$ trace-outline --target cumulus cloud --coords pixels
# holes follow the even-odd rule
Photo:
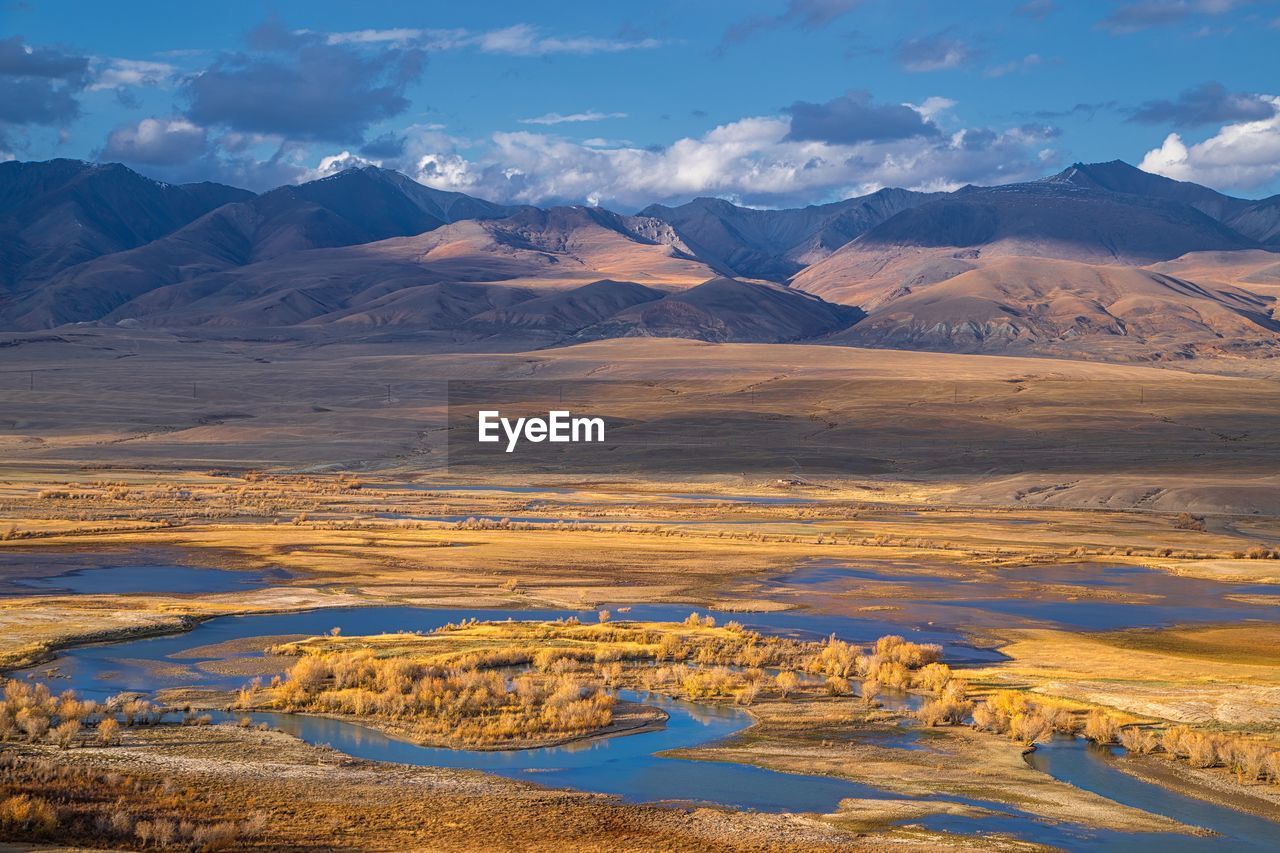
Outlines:
[[[664,147],[593,146],[533,131],[497,133],[474,154],[449,146],[447,138],[434,137],[435,148],[422,149],[408,171],[423,184],[501,201],[534,204],[583,202],[633,210],[655,201],[678,202],[697,195],[715,195],[759,205],[793,205],[866,193],[887,186],[948,190],[968,183],[998,183],[1042,174],[1050,134],[1038,126],[1002,130],[974,129],[882,140],[847,143],[792,138],[792,119],[760,115],[721,125],[701,136],[682,138]]]
[[[207,152],[207,131],[182,117],[147,118],[132,124],[123,125],[111,131],[98,159],[134,164],[171,166],[190,162]]]
[[[79,114],[79,103],[76,96],[89,82],[89,57],[65,51],[55,47],[40,47],[27,44],[22,35],[0,40],[0,116],[0,122],[22,125],[54,126],[75,119]]]
[[[584,112],[565,114],[553,112],[536,117],[520,119],[518,123],[538,125],[556,125],[566,123],[576,123],[593,122],[612,119],[621,119],[629,116],[624,112],[602,112],[589,110]]]
[[[875,104],[870,93],[863,90],[856,90],[822,104],[797,101],[785,110],[791,117],[790,130],[786,138],[791,141],[822,141],[839,144],[851,144],[870,141],[880,141],[939,135],[940,131],[917,107],[901,104]]]
[[[230,131],[219,133],[196,124],[181,115],[158,118],[152,117],[118,126],[109,134],[105,144],[93,154],[99,161],[118,161],[142,170],[151,177],[175,183],[211,181],[262,191],[307,179],[323,166],[312,166],[309,146],[274,135]]]
[[[1139,166],[1144,170],[1180,180],[1192,181],[1219,188],[1251,190],[1264,186],[1280,177],[1280,97],[1264,96],[1274,108],[1271,117],[1262,120],[1231,123],[1220,128],[1217,133],[1201,142],[1188,145],[1179,133],[1170,133],[1160,147],[1148,151]]]
[[[251,35],[252,52],[221,55],[209,68],[186,79],[182,90],[190,105],[186,115],[201,126],[223,126],[237,131],[276,134],[294,140],[317,141],[358,144],[370,125],[403,113],[410,105],[404,91],[421,76],[425,54],[418,48],[385,47],[372,53],[345,44],[331,44],[318,34],[287,32],[276,22],[268,22]]]
[[[896,53],[898,60],[905,70],[913,72],[927,72],[957,68],[968,63],[976,57],[976,51],[964,41],[943,33],[909,39],[899,43]]]
[[[437,51],[473,48],[482,52],[531,57],[537,57],[555,54],[582,54],[615,53],[656,48],[662,44],[659,40],[650,38],[609,38],[579,35],[575,36],[549,35],[529,24],[517,24],[504,28],[489,30],[404,28],[372,29],[321,34],[328,45],[356,45],[383,44]],[[296,31],[301,35],[316,35],[309,30]]]
[[[1121,3],[1116,10],[1098,23],[1098,27],[1116,35],[1123,35],[1180,22],[1194,16],[1220,16],[1241,7],[1252,4],[1253,0],[1139,0],[1135,2]]]
[[[1193,126],[1234,122],[1263,120],[1272,116],[1276,108],[1272,101],[1263,95],[1230,92],[1219,82],[1207,82],[1196,87],[1183,91],[1175,100],[1154,100],[1146,102],[1132,112],[1129,120],[1142,123]]]
[[[346,149],[336,154],[323,157],[315,168],[302,170],[294,179],[299,182],[310,181],[332,176],[348,169],[382,165],[381,161],[368,159],[353,153]]]

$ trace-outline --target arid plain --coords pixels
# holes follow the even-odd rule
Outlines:
[[[426,353],[408,347],[207,339],[138,330],[67,329],[10,336],[0,383],[5,466],[0,475],[0,660],[21,681],[111,694],[136,671],[175,725],[132,725],[106,735],[70,734],[72,745],[9,743],[0,784],[64,806],[46,840],[117,845],[159,832],[262,848],[577,846],[613,848],[940,847],[1018,849],[1205,837],[1224,813],[1264,824],[1280,805],[1272,762],[1280,752],[1280,662],[1275,658],[1280,499],[1280,392],[1264,362],[1196,362],[1197,371],[1048,359],[649,339],[619,340],[523,353]],[[608,464],[577,471],[449,468],[446,383],[526,380],[646,383],[663,397],[599,399],[629,425]],[[410,757],[393,766],[284,721],[315,716],[460,754],[561,744],[571,757],[663,736],[659,761],[791,775],[723,781],[730,792],[619,791],[581,769],[520,770]],[[516,706],[446,715],[379,706],[390,660],[403,678],[442,678],[441,697],[472,690],[490,666],[530,666]],[[227,571],[246,580],[218,589],[66,589],[67,578],[105,567]],[[720,738],[681,741],[683,715],[746,714]],[[686,457],[666,453],[656,439],[694,423],[715,440]],[[531,632],[472,637],[464,621],[533,620]],[[740,793],[791,786],[811,792],[810,807]],[[1159,791],[1211,805],[1213,816],[1159,807]],[[146,637],[189,637],[182,649],[148,653]],[[589,705],[560,708],[564,678]],[[236,615],[265,620],[223,636]],[[1134,800],[1117,777],[1157,794]],[[324,629],[290,627],[310,612]],[[11,686],[10,703],[40,702]],[[421,625],[407,612],[441,614]]]

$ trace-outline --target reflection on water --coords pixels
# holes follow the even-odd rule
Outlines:
[[[531,779],[541,784],[615,794],[630,802],[679,801],[713,803],[767,811],[835,811],[841,798],[885,795],[873,787],[830,777],[784,774],[752,766],[665,758],[656,753],[701,745],[724,738],[750,725],[750,718],[738,710],[652,697],[622,690],[621,697],[660,707],[670,715],[664,730],[538,749],[478,752],[425,747],[389,738],[375,731],[336,720],[273,714],[253,714],[253,720],[265,721],[310,743],[326,744],[356,757],[421,765],[474,769],[518,779]]]
[[[169,561],[167,554],[142,551],[123,556],[102,555],[97,557],[75,554],[6,550],[0,557],[0,566],[11,579],[6,586],[0,586],[0,595],[135,594],[204,594],[243,591],[289,580],[293,576],[281,569],[243,571],[185,565]]]
[[[664,751],[712,743],[748,726],[750,717],[733,708],[644,697],[667,711],[671,719],[663,730],[536,750],[479,752],[419,747],[344,721],[280,714],[252,715],[312,743],[325,743],[359,758],[474,769],[551,785],[615,794],[627,800],[708,802],[758,810],[830,812],[846,797],[900,798],[869,785],[829,777],[782,773],[740,764],[681,760],[662,756]],[[181,654],[193,648],[246,638],[288,634],[320,634],[336,626],[351,635],[401,630],[425,631],[460,620],[549,619],[575,615],[574,611],[442,610],[407,607],[367,607],[215,618],[188,633],[73,649],[30,672],[41,677],[53,666],[62,676],[49,681],[55,691],[72,687],[89,697],[102,698],[124,691],[151,692],[168,687],[191,686],[193,669],[206,657]],[[1070,824],[1049,824],[1010,806],[959,797],[936,797],[994,810],[998,815],[979,818],[934,815],[916,822],[931,829],[961,832],[1008,832],[1029,840],[1068,849],[1149,850],[1156,846],[1170,850],[1278,849],[1280,825],[1170,793],[1119,772],[1106,754],[1074,739],[1056,739],[1031,755],[1032,765],[1055,777],[1129,805],[1216,830],[1227,838],[1114,833]],[[1232,586],[1159,575],[1131,567],[1037,567],[1017,571],[1021,582],[1059,585],[1097,586],[1127,594],[1160,594],[1163,604],[1138,605],[1088,599],[1053,601],[991,597],[993,581],[970,583],[903,570],[886,572],[824,564],[784,576],[781,583],[812,593],[818,603],[844,584],[909,584],[928,595],[951,595],[960,600],[929,602],[940,607],[990,608],[1033,618],[1065,617],[1087,625],[1138,624],[1152,608],[1222,615],[1256,612],[1256,608],[1224,600]],[[970,647],[957,630],[935,626],[913,627],[875,619],[843,616],[816,610],[769,613],[712,612],[721,622],[733,619],[760,631],[813,638],[833,634],[864,644],[885,633],[900,633],[915,641],[942,643],[951,662],[998,660],[997,652]],[[620,617],[637,620],[682,620],[693,607],[673,605],[636,605]],[[925,750],[918,728],[904,728],[902,732],[876,736],[882,745]],[[200,686],[231,690],[243,684],[244,676],[198,672]],[[906,711],[918,704],[919,696],[886,694],[888,705]]]
[[[1144,810],[1173,817],[1187,824],[1212,830],[1225,837],[1213,839],[1181,836],[1162,836],[1158,847],[1164,851],[1240,849],[1273,850],[1280,849],[1280,824],[1201,800],[1181,795],[1162,787],[1146,783],[1115,768],[1111,753],[1120,752],[1120,748],[1101,747],[1073,737],[1058,735],[1028,755],[1027,760],[1036,769],[1118,802]],[[1120,849],[1139,851],[1152,849],[1133,844]]]

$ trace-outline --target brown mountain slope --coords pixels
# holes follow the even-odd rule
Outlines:
[[[923,286],[881,304],[862,322],[831,340],[839,343],[966,352],[1041,352],[1046,354],[1125,359],[1169,358],[1211,352],[1276,351],[1280,346],[1280,325],[1270,316],[1271,300],[1229,286],[1209,287],[1153,271],[1037,258],[1009,258],[975,261],[975,268],[939,283]]]
[[[1280,251],[1250,250],[1238,252],[1194,252],[1170,261],[1149,265],[1150,270],[1213,285],[1231,285],[1273,299],[1280,298]]]
[[[1055,179],[990,188],[969,188],[899,213],[792,278],[792,285],[835,301],[871,308],[901,294],[903,289],[930,283],[967,271],[974,259],[1012,256],[1053,258],[1095,264],[1141,265],[1173,259],[1191,251],[1232,251],[1258,248],[1257,244],[1196,209],[1181,202],[1093,188]]]
[[[306,323],[313,326],[339,320],[347,323],[413,325],[439,329],[435,297],[419,302],[413,295],[395,296],[396,291],[430,285],[489,284],[511,289],[543,291],[576,287],[605,278],[630,280],[648,286],[689,287],[715,276],[709,267],[691,258],[665,223],[588,208],[554,208],[546,211],[530,209],[502,220],[456,222],[427,233],[339,248],[301,251],[150,290],[107,315],[107,321],[135,320],[145,325],[183,327],[210,325],[274,327]],[[503,299],[491,304],[476,303],[476,313],[509,303]]]

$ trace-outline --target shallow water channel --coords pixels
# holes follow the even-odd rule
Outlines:
[[[498,752],[481,752],[420,747],[345,721],[285,714],[252,715],[313,744],[327,744],[356,757],[421,765],[471,768],[548,785],[615,794],[630,802],[701,802],[768,811],[831,812],[846,797],[899,798],[872,786],[830,777],[784,773],[734,763],[684,760],[663,756],[668,750],[705,745],[733,735],[750,724],[750,716],[735,709],[623,693],[624,697],[659,706],[669,714],[668,724],[660,730],[551,748]],[[239,687],[246,679],[207,671],[202,664],[226,653],[200,647],[248,638],[320,633],[339,625],[348,636],[399,630],[428,630],[459,620],[547,619],[576,614],[566,611],[453,610],[398,607],[361,607],[280,614],[222,617],[204,622],[188,633],[77,648],[30,672],[39,677],[57,669],[49,684],[53,690],[72,688],[89,697],[104,698],[122,691],[148,692],[179,686]],[[934,816],[912,822],[932,829],[962,832],[1008,832],[1023,838],[1068,849],[1148,850],[1157,845],[1172,851],[1222,849],[1275,849],[1280,842],[1280,825],[1188,798],[1129,777],[1114,767],[1107,754],[1076,740],[1054,741],[1032,757],[1033,764],[1053,776],[1127,804],[1180,819],[1220,833],[1227,838],[1117,833],[1069,824],[1051,824],[1002,804],[943,797],[991,809],[998,815],[980,818]],[[804,611],[717,615],[718,620],[736,619],[757,630],[819,637],[833,632],[844,639],[864,643],[892,630],[918,641],[944,642],[949,659],[987,660],[996,653],[965,646],[959,634],[938,627],[904,631],[899,624]],[[618,620],[670,620],[683,618],[692,607],[647,605],[615,612]],[[888,697],[888,701],[909,704],[911,697]]]
[[[185,564],[178,549],[106,550],[94,553],[73,553],[63,549],[9,549],[0,552],[0,596],[133,594],[200,595],[243,591],[285,582],[293,578],[292,574],[280,568],[240,570]]]
[[[46,594],[50,595],[141,594],[206,594],[241,591],[258,588],[289,579],[289,574],[279,570],[269,570],[265,572],[239,571],[179,565],[157,567],[153,565],[111,565],[75,570],[59,575],[14,582],[7,591],[0,594],[19,595]]]

